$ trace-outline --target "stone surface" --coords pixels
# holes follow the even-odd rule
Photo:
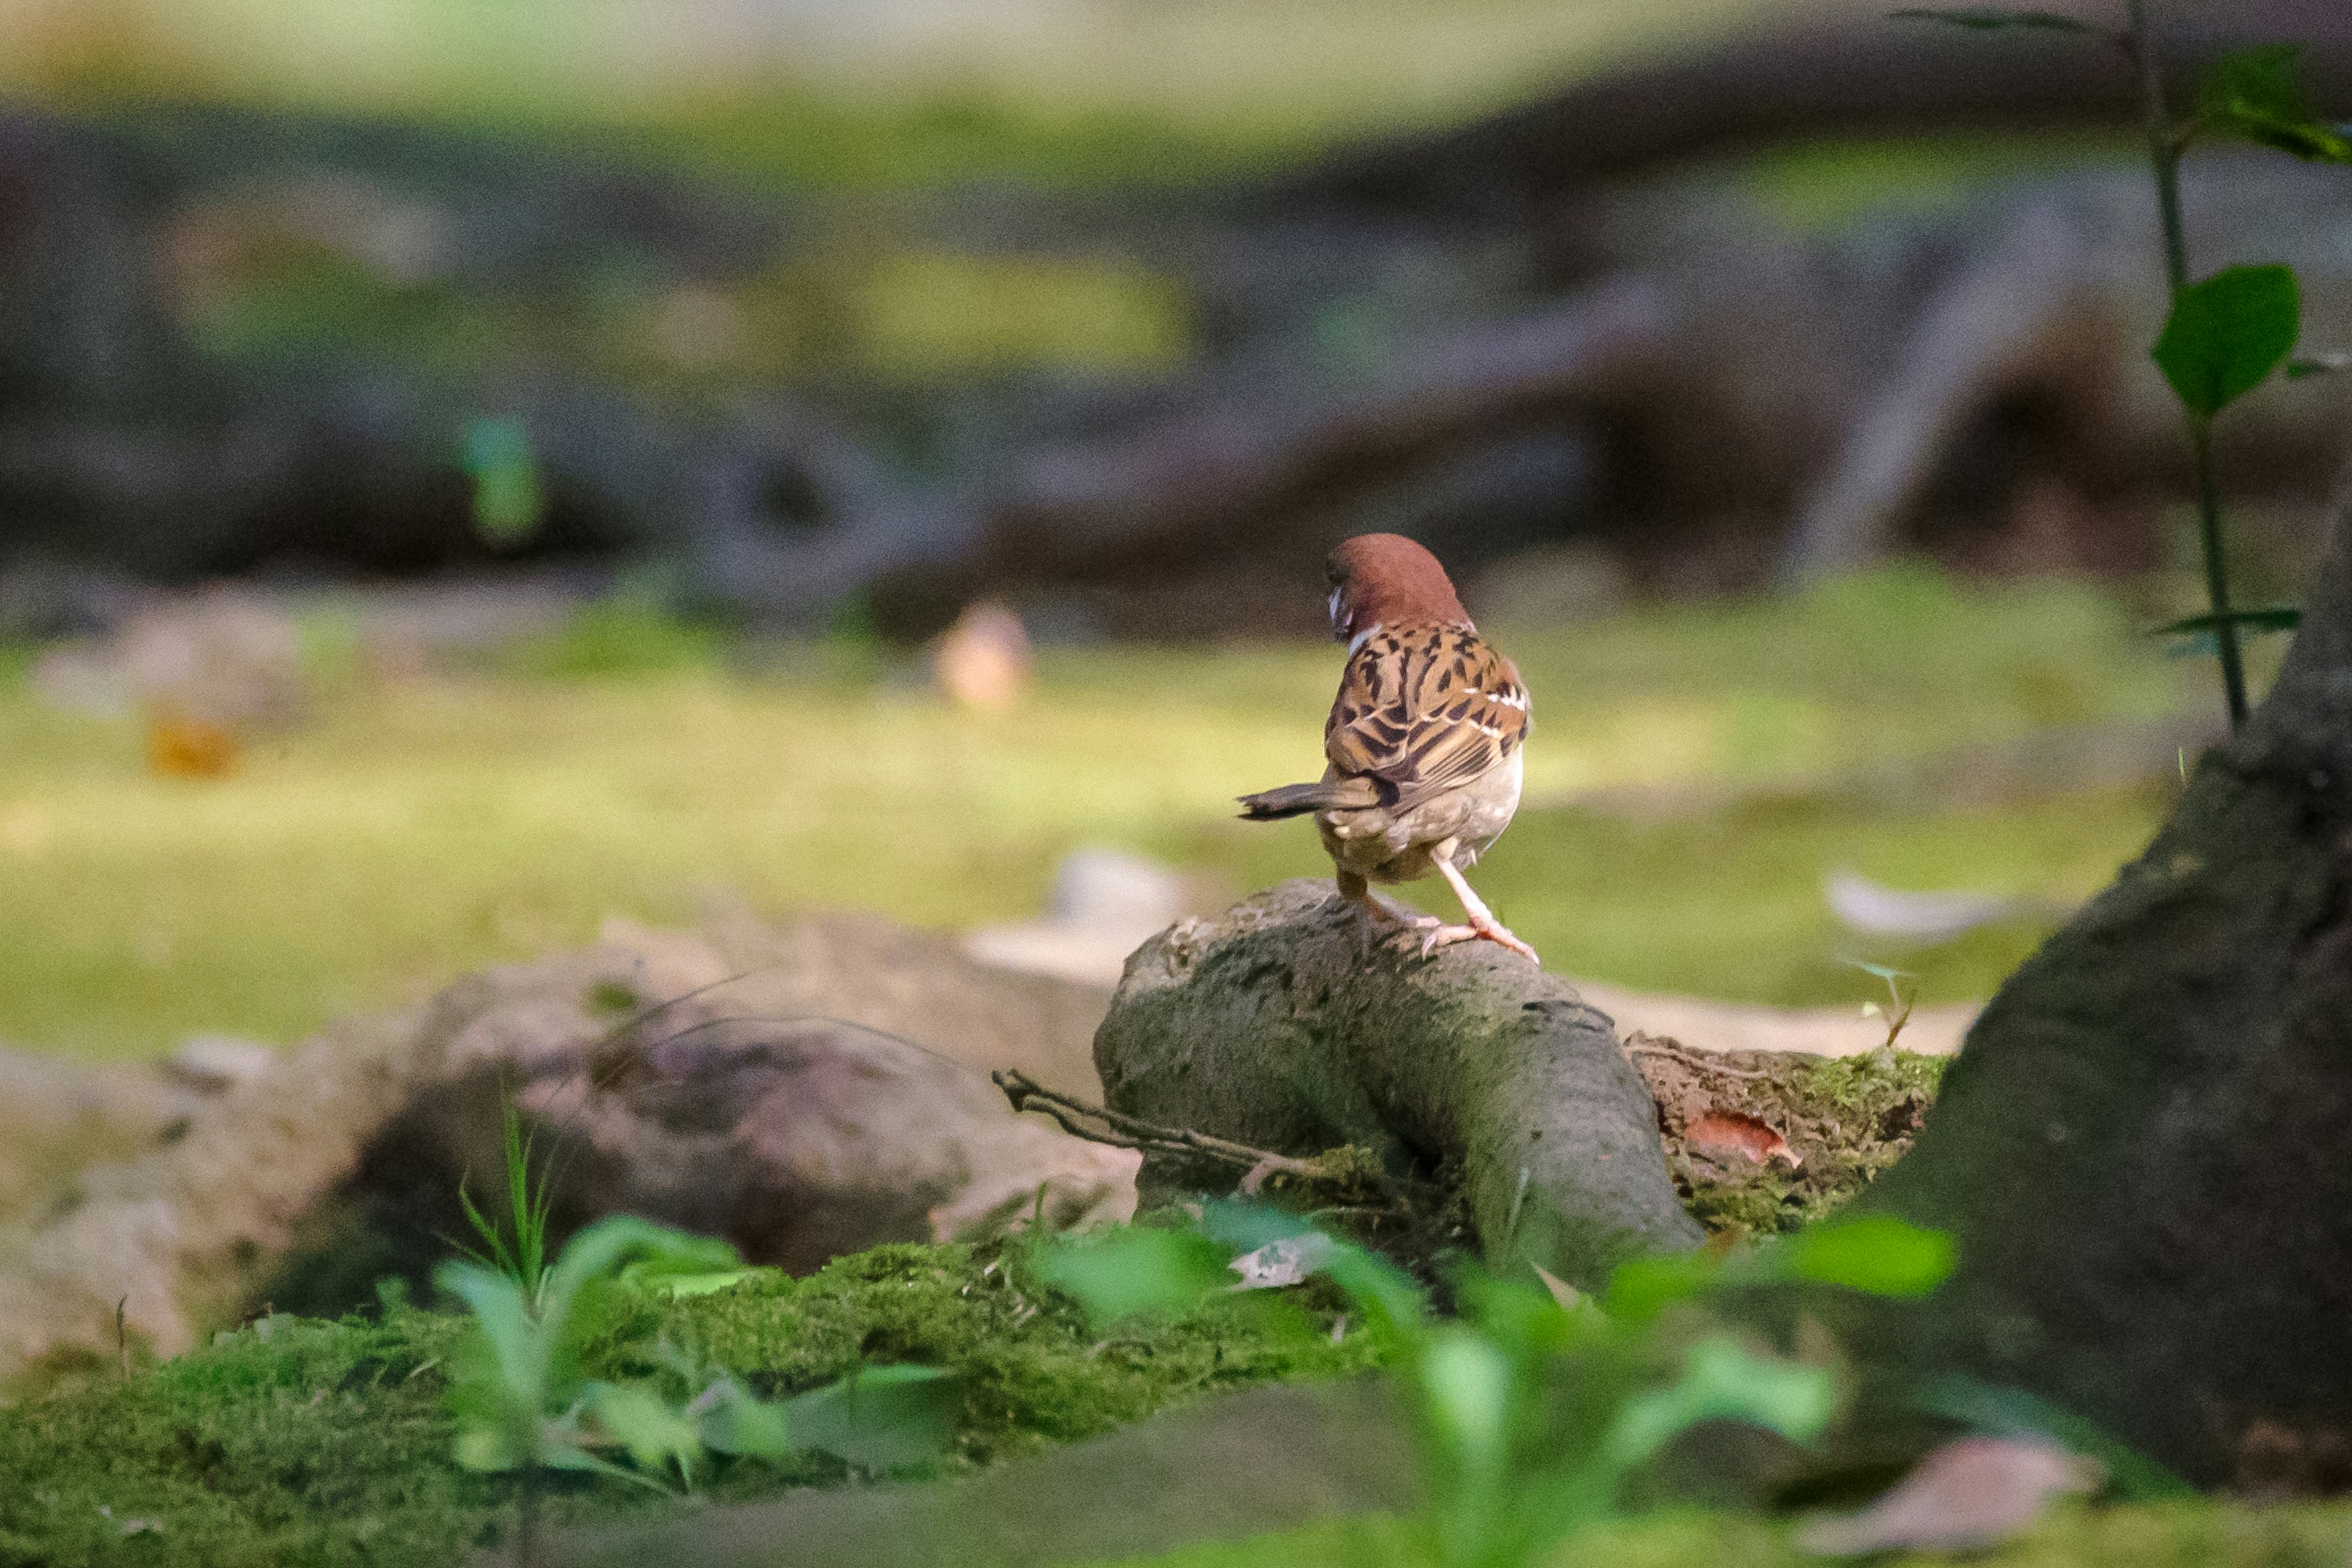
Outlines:
[[[500,1096],[510,1083],[553,1170],[559,1228],[622,1208],[734,1239],[752,1259],[802,1268],[881,1241],[971,1236],[1042,1211],[1063,1225],[1124,1215],[1133,1204],[1134,1155],[1086,1143],[1009,1110],[984,1069],[1007,1065],[1091,1092],[1084,1052],[1103,994],[967,961],[950,941],[863,917],[821,918],[773,929],[740,911],[719,911],[696,932],[655,932],[615,921],[596,948],[469,975],[417,1009],[337,1025],[212,1098],[146,1096],[117,1118],[136,1133],[118,1160],[84,1168],[55,1199],[0,1232],[0,1385],[112,1364],[119,1301],[133,1351],[172,1355],[265,1300],[282,1310],[326,1311],[364,1300],[384,1273],[418,1279],[467,1232],[456,1195],[459,1179],[498,1180]],[[169,1128],[151,1126],[167,1109],[185,1105]],[[78,1078],[57,1092],[99,1095]]]
[[[1352,1143],[1369,1149],[1394,1171],[1459,1172],[1467,1213],[1487,1253],[1528,1257],[1579,1286],[1599,1285],[1614,1261],[1636,1252],[1696,1245],[1701,1233],[1681,1207],[1668,1175],[1650,1094],[1619,1047],[1611,1022],[1566,983],[1490,943],[1461,943],[1425,959],[1400,938],[1381,941],[1325,880],[1286,881],[1211,919],[1184,920],[1136,952],[1095,1044],[1108,1104],[1129,1114],[1298,1156]],[[1232,1173],[1154,1156],[1140,1178],[1144,1200],[1232,1182]]]

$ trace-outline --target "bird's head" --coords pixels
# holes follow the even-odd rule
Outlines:
[[[1473,626],[1442,565],[1426,548],[1401,535],[1381,533],[1359,536],[1344,541],[1328,559],[1328,574],[1331,586],[1329,610],[1334,638],[1349,643],[1376,626],[1441,625]]]

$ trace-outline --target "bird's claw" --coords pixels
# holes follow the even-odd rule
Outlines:
[[[1477,921],[1463,925],[1444,925],[1430,919],[1435,929],[1423,931],[1423,957],[1430,956],[1438,947],[1481,939],[1494,942],[1540,966],[1540,959],[1534,949],[1506,928],[1491,921]]]

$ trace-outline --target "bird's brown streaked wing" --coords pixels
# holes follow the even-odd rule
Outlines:
[[[1528,727],[1528,696],[1511,662],[1474,634],[1456,627],[1415,627],[1377,631],[1349,659],[1327,728],[1327,756],[1339,773],[1380,780],[1384,805],[1404,809],[1444,789],[1466,783],[1506,761],[1523,741]]]

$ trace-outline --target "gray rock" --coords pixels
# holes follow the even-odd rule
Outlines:
[[[251,1307],[331,1313],[364,1300],[383,1275],[422,1280],[468,1229],[457,1203],[457,1183],[499,1181],[501,1093],[510,1083],[552,1169],[558,1231],[622,1210],[734,1239],[751,1260],[809,1268],[833,1254],[893,1240],[968,1237],[1018,1222],[1040,1205],[1060,1225],[1122,1215],[1132,1206],[1134,1154],[1082,1142],[1013,1113],[981,1069],[1003,1065],[1090,1090],[1084,1052],[1104,993],[971,963],[947,940],[865,917],[827,917],[775,928],[725,910],[695,932],[655,932],[615,921],[598,947],[467,976],[418,1009],[338,1024],[218,1093],[196,1097],[146,1071],[126,1075],[146,1098],[117,1112],[115,1079],[50,1070],[37,1058],[0,1058],[0,1086],[46,1083],[44,1119],[63,1125],[66,1100],[125,1131],[116,1158],[74,1171],[66,1205],[47,1155],[13,1175],[19,1144],[0,1116],[0,1201],[17,1194],[16,1221],[0,1229],[0,1389],[113,1363],[118,1301],[134,1350],[175,1355]]]
[[[164,1074],[173,1081],[205,1095],[224,1092],[278,1066],[280,1054],[273,1047],[261,1042],[223,1035],[205,1034],[188,1037],[163,1064]]]
[[[1562,981],[1490,943],[1464,943],[1425,959],[1400,938],[1384,942],[1321,880],[1291,880],[1209,919],[1182,921],[1136,952],[1096,1041],[1096,1062],[1114,1110],[1287,1154],[1307,1155],[1349,1143],[1370,1149],[1394,1171],[1459,1169],[1467,1211],[1489,1258],[1528,1258],[1580,1287],[1599,1286],[1614,1263],[1632,1254],[1696,1245],[1702,1234],[1681,1207],[1667,1173],[1650,1094],[1618,1047],[1612,1022]],[[1139,1177],[1145,1203],[1232,1182],[1232,1173],[1153,1155]]]

